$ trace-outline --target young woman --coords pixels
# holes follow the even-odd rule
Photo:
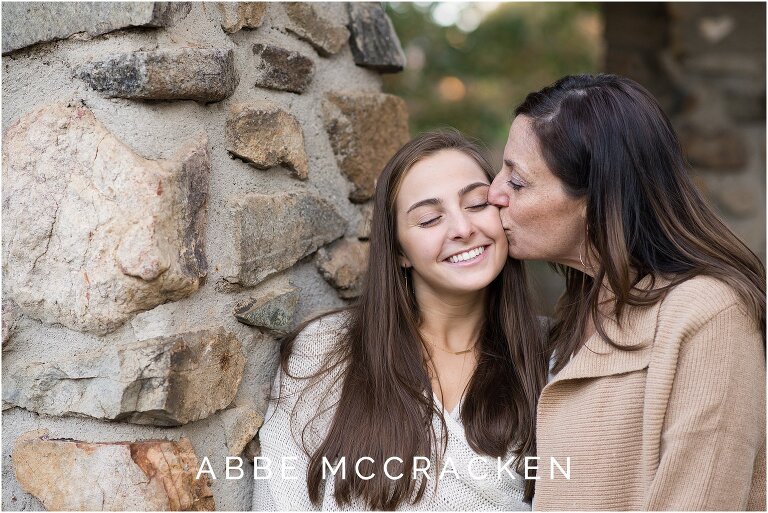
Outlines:
[[[349,309],[313,321],[284,343],[273,395],[260,436],[263,462],[257,461],[253,509],[347,509],[528,510],[533,488],[520,476],[524,456],[533,455],[535,401],[547,378],[539,324],[529,303],[523,267],[519,261],[507,259],[507,245],[497,209],[486,202],[493,171],[481,149],[455,131],[423,134],[400,149],[383,170],[375,191],[368,272],[361,297]],[[258,471],[269,462],[272,471]]]
[[[675,132],[654,98],[636,82],[612,75],[569,76],[527,97],[516,110],[505,151],[503,167],[490,188],[488,201],[499,207],[512,258],[548,260],[565,274],[567,288],[558,306],[552,334],[555,377],[543,391],[538,405],[537,448],[540,461],[571,458],[571,477],[538,480],[534,510],[722,510],[765,509],[765,266],[716,216],[693,186]]]

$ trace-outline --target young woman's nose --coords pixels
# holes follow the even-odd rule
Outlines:
[[[503,173],[499,173],[492,182],[488,192],[488,202],[493,205],[499,207],[509,207],[509,197],[505,190],[505,186],[504,182]]]
[[[462,212],[462,213],[451,217],[451,224],[449,230],[449,235],[451,239],[465,239],[470,237],[475,231],[473,223],[466,213]]]

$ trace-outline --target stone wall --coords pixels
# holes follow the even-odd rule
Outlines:
[[[606,70],[633,78],[649,88],[660,100],[678,132],[696,184],[709,199],[726,223],[765,261],[766,117],[766,40],[765,25],[766,7],[764,3],[697,2],[689,3],[602,3],[605,23]]]
[[[367,257],[367,239],[374,179],[388,158],[409,136],[404,101],[382,93],[379,73],[402,70],[403,55],[391,24],[377,4],[199,3],[2,3],[3,175],[2,507],[7,510],[73,509],[99,510],[250,509],[253,467],[244,463],[242,480],[224,480],[225,456],[252,455],[277,359],[277,337],[314,313],[340,305],[359,294],[360,276]],[[203,457],[208,457],[218,480],[194,479]]]

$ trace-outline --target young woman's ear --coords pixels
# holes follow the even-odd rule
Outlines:
[[[404,268],[409,268],[413,266],[407,256],[401,251],[399,252],[398,253],[398,258],[400,266]]]

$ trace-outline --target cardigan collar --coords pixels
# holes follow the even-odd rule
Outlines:
[[[635,371],[647,367],[650,361],[661,302],[657,301],[654,305],[644,307],[625,305],[620,321],[613,315],[603,317],[603,327],[606,334],[619,348],[613,346],[603,339],[597,331],[592,335],[558,374],[552,379],[551,383],[565,380],[605,376]],[[635,287],[640,289],[647,288],[650,283],[650,277],[646,277]],[[655,288],[666,285],[670,281],[656,277]],[[631,347],[638,348],[633,350],[625,349]]]

